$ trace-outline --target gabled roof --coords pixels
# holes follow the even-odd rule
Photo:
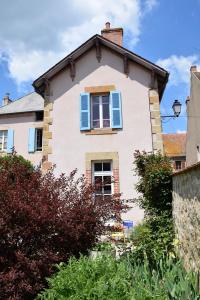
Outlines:
[[[33,92],[29,94],[24,96],[25,97],[19,98],[19,99],[1,107],[0,108],[0,115],[5,114],[9,114],[27,112],[42,111],[44,108],[44,100],[38,93],[34,92]]]
[[[72,60],[74,61],[82,55],[87,51],[94,46],[101,45],[105,46],[116,52],[124,57],[125,55],[128,60],[133,61],[141,65],[152,72],[157,76],[158,80],[158,88],[161,99],[165,87],[168,80],[169,74],[166,70],[134,53],[127,49],[105,38],[100,35],[96,34],[64,58],[34,81],[33,85],[36,91],[39,92],[39,87],[43,85],[45,80],[49,80],[50,79],[72,62]]]
[[[186,154],[186,133],[179,133],[175,134],[163,134],[163,141],[164,151],[165,155],[170,157],[177,156],[185,156]]]

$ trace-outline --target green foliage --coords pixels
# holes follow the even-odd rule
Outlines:
[[[159,214],[163,212],[163,211],[167,211],[171,212],[172,206],[172,168],[169,160],[166,156],[162,156],[160,153],[156,154],[148,154],[145,152],[141,153],[137,150],[134,155],[135,159],[134,163],[136,167],[135,170],[139,177],[139,181],[136,187],[137,191],[143,195],[138,200],[140,207],[145,210],[146,215]]]
[[[18,164],[19,164],[25,167],[27,169],[25,170],[33,171],[34,168],[32,164],[29,160],[26,160],[23,156],[15,154],[17,153],[15,152],[14,151],[11,155],[7,155],[0,157],[0,171],[2,165],[6,166],[9,170],[10,167],[11,169],[13,165]]]
[[[136,263],[135,260],[127,259],[116,260],[108,256],[100,257],[94,260],[86,257],[82,257],[78,260],[71,258],[68,264],[61,264],[57,266],[59,272],[48,280],[49,288],[40,294],[36,299],[45,300],[63,299],[74,300],[129,300],[164,300],[171,299],[178,300],[182,299],[187,300],[195,300],[199,299],[197,288],[197,276],[193,273],[186,273],[180,261],[174,261],[171,259],[163,260],[159,260],[154,268],[151,267],[146,259],[143,264]]]
[[[166,255],[175,255],[173,242],[174,236],[173,229],[173,225],[171,219],[163,215],[159,217],[154,217],[150,218],[134,228],[130,238],[134,246],[134,248],[131,254],[133,258],[137,261],[142,262],[147,257],[149,261],[152,265],[159,259]]]
[[[98,243],[97,243],[93,249],[93,250],[100,251],[112,251],[113,249],[112,245],[110,244],[112,243],[106,242],[100,242]]]
[[[137,200],[137,202],[141,208],[145,210],[145,218],[143,224],[135,227],[132,234],[131,238],[133,242],[134,248],[132,255],[135,259],[140,261],[147,257],[152,264],[158,259],[169,253],[172,254],[174,251],[173,241],[174,235],[172,213],[172,168],[169,159],[159,153],[157,154],[148,154],[145,152],[141,153],[137,150],[134,155],[135,159],[136,172],[139,177],[139,181],[136,187],[137,191],[142,195]]]

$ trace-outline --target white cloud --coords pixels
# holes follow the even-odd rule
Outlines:
[[[157,64],[170,72],[169,83],[171,85],[177,86],[182,83],[187,84],[189,84],[190,76],[190,69],[191,65],[197,65],[200,63],[200,59],[197,55],[183,56],[172,55],[169,57],[164,59],[160,59],[155,63]]]
[[[145,7],[146,11],[150,11],[158,4],[157,0],[146,0],[145,3]]]
[[[141,24],[143,16],[152,10],[157,3],[157,0],[110,0],[109,2],[106,0],[58,0],[60,1],[38,0],[31,1],[23,0],[13,1],[11,6],[9,1],[5,1],[0,10],[0,53],[4,52],[4,59],[7,59],[10,75],[19,85],[24,82],[34,79],[74,49],[91,36],[100,32],[106,21],[110,21],[112,26],[122,26],[130,36],[131,46],[135,45],[139,40],[141,32]]]

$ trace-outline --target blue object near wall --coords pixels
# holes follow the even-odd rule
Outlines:
[[[134,226],[134,222],[130,220],[127,220],[123,221],[123,226],[125,227],[132,228]]]
[[[8,129],[7,144],[7,153],[12,153],[14,145],[14,130],[12,129]]]
[[[121,97],[121,93],[118,91],[111,91],[110,95],[111,99],[111,110],[112,124],[112,128],[122,128],[122,110]]]
[[[90,94],[88,93],[81,93],[80,96],[80,130],[90,130],[91,126],[90,128]]]
[[[28,144],[28,152],[31,153],[35,152],[35,128],[29,128]]]

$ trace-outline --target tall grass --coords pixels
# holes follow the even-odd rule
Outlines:
[[[61,300],[67,299],[72,300],[146,300],[154,299],[161,300],[173,299],[182,300],[195,300],[200,299],[197,287],[198,282],[197,275],[191,272],[187,273],[184,269],[181,262],[170,259],[162,259],[157,262],[156,266],[152,269],[147,260],[141,264],[135,262],[127,257],[117,261],[111,257],[100,257],[94,260],[87,257],[82,257],[78,260],[71,258],[68,264],[60,264],[58,267],[58,273],[48,280],[49,288],[42,292],[37,298],[43,300],[52,300],[56,299]]]

